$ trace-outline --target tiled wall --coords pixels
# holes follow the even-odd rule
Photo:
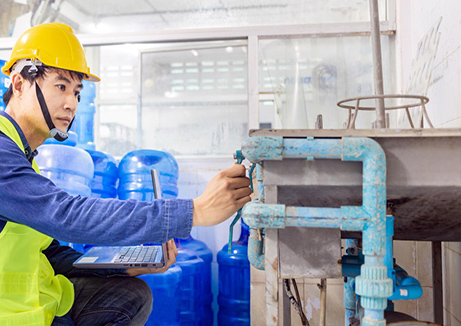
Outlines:
[[[435,127],[442,128],[461,128],[461,36],[459,32],[461,28],[461,2],[457,0],[434,1],[430,0],[397,0],[397,8],[396,59],[398,63],[399,80],[401,85],[400,89],[403,90],[408,79],[409,68],[417,50],[417,44],[419,40],[435,23],[439,17],[443,17],[440,27],[441,36],[432,74],[432,81],[427,96],[431,99],[427,107],[429,115]],[[444,299],[444,325],[451,326],[461,326],[461,243],[443,243],[442,248],[443,259]],[[421,254],[415,255],[418,278],[424,287],[425,293],[422,298],[415,303],[421,307],[418,311],[421,316],[425,316],[426,299],[430,299],[430,266],[430,246],[416,242],[416,253],[420,248]],[[409,248],[415,247],[410,242]],[[407,307],[414,311],[414,307]],[[414,304],[408,301],[409,305]]]
[[[446,326],[461,326],[461,242],[453,243],[444,242],[442,250],[444,266],[443,264],[444,302],[444,321]]]
[[[414,277],[420,281],[423,291],[422,297],[416,300],[405,300],[395,301],[395,311],[403,312],[413,317],[418,320],[425,321],[433,321],[432,276],[432,256],[431,258],[432,247],[430,242],[412,241],[394,241],[394,255],[397,264],[407,271],[409,275]]]

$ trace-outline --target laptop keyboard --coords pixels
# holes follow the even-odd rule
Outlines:
[[[146,262],[153,262],[156,256],[157,252],[159,248],[156,246],[141,246],[137,247],[124,247],[120,253],[120,256],[113,261],[116,262],[139,262],[137,263]]]

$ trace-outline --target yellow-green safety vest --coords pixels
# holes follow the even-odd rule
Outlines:
[[[0,234],[0,326],[50,326],[55,316],[62,316],[68,312],[72,306],[74,299],[74,291],[73,284],[62,275],[55,275],[54,270],[46,257],[42,252],[52,243],[52,238],[24,225],[12,222],[7,222]],[[24,152],[24,147],[17,131],[11,122],[5,116],[0,116],[0,130],[17,144],[20,149]],[[41,173],[34,159],[32,166],[36,172]]]

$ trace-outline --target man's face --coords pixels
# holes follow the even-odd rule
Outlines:
[[[77,98],[83,86],[80,80],[73,79],[71,75],[68,72],[59,70],[51,70],[42,78],[38,78],[37,82],[41,89],[51,117],[55,127],[64,132],[66,132],[72,120],[76,113],[78,102]],[[46,132],[47,134],[49,130],[45,122]],[[41,111],[39,104],[37,108]],[[36,103],[38,104],[38,99]]]

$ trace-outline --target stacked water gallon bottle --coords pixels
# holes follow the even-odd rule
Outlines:
[[[0,111],[4,111],[5,110],[5,106],[3,100],[3,96],[7,90],[9,86],[10,82],[10,80],[7,76],[2,73],[0,73]],[[6,61],[2,60],[0,60],[0,68],[1,66],[2,68]]]
[[[72,129],[78,136],[78,147],[87,150],[95,150],[94,137],[94,124],[95,104],[96,86],[94,82],[84,80],[82,81],[83,87],[81,94],[81,98],[78,107],[78,113],[74,122]]]
[[[90,185],[93,178],[94,166],[90,155],[85,151],[79,148],[75,147],[76,143],[76,137],[75,133],[70,132],[69,137],[65,142],[59,143],[53,139],[48,139],[43,145],[38,148],[39,154],[35,159],[42,175],[50,179],[58,187],[62,189],[71,195],[78,196],[78,195],[87,197],[91,196],[91,190]],[[69,245],[79,251],[83,252],[83,244],[77,244],[60,241],[62,245]]]
[[[40,154],[36,160],[43,175],[49,178],[58,186],[72,195],[90,196],[104,198],[134,199],[148,201],[154,200],[150,169],[158,169],[163,199],[176,198],[178,193],[177,183],[178,175],[178,165],[173,156],[166,152],[151,150],[136,150],[125,155],[121,160],[118,169],[115,159],[109,154],[94,150],[93,120],[94,112],[94,83],[85,83],[82,99],[77,116],[68,138],[64,143],[49,139],[39,149]],[[154,298],[153,312],[145,325],[196,325],[209,326],[214,324],[212,305],[213,297],[211,283],[211,264],[214,256],[205,243],[189,237],[188,239],[176,239],[178,254],[176,264],[163,274],[149,274],[140,276],[151,288]],[[249,311],[250,281],[249,264],[247,254],[248,228],[242,221],[242,232],[239,240],[233,243],[233,250],[229,255],[226,244],[218,255],[219,273],[219,291],[218,302],[219,306],[218,325],[250,325]],[[78,250],[83,251],[83,244],[70,244],[68,244]]]
[[[211,305],[213,296],[211,292],[211,267],[212,255],[210,250],[203,243],[198,253],[187,248],[194,240],[184,241],[176,240],[176,244],[178,248],[178,255],[176,259],[176,264],[163,274],[151,274],[139,276],[148,283],[152,290],[154,297],[153,311],[146,325],[213,325]],[[119,174],[120,178],[118,190],[119,199],[153,200],[153,188],[150,169],[158,169],[163,199],[176,198],[178,191],[177,185],[178,171],[178,164],[172,155],[166,152],[151,150],[136,150],[125,155],[119,163]],[[201,257],[205,257],[207,265],[206,267],[204,261]],[[203,297],[207,297],[205,304]],[[204,311],[208,312],[205,316]]]
[[[213,299],[212,286],[212,269],[213,253],[207,246],[204,242],[194,239],[191,235],[186,239],[179,239],[180,245],[195,252],[204,262],[203,279],[203,317],[201,321],[200,325],[205,326],[213,325],[214,316],[212,306]]]
[[[151,201],[154,199],[153,185],[150,169],[157,169],[163,194],[162,198],[174,198],[177,194],[177,187],[176,187],[178,172],[177,164],[172,157],[164,152],[149,150],[136,150],[125,155],[120,162],[119,167],[119,179],[118,194],[120,199],[134,199],[146,201]],[[148,284],[152,291],[154,299],[153,310],[146,324],[147,325],[180,325],[180,285],[183,273],[182,269],[178,265],[173,265],[169,270],[161,274],[149,274],[138,276]]]
[[[219,307],[218,318],[218,326],[250,326],[250,266],[248,258],[248,246],[249,228],[241,219],[241,231],[240,238],[236,241],[232,242],[232,249],[229,254],[227,242],[217,256],[217,260],[219,267],[219,288],[218,303]]]

